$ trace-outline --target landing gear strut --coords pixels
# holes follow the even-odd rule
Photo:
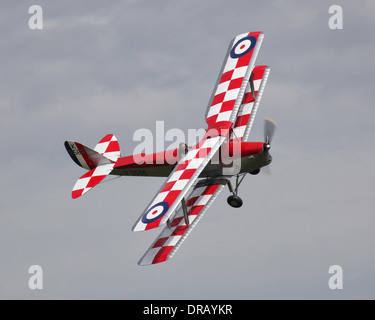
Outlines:
[[[245,175],[244,173],[240,179],[240,175],[237,175],[236,178],[236,186],[234,190],[233,187],[230,181],[228,181],[228,187],[231,193],[233,193],[233,195],[232,195],[227,198],[227,203],[231,206],[235,208],[238,208],[242,206],[243,202],[241,198],[237,195],[239,186],[243,180],[246,174]]]

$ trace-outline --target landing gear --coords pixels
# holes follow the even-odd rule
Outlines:
[[[241,198],[236,195],[232,195],[227,198],[227,200],[228,204],[233,207],[236,208],[238,208],[242,206],[243,202]]]
[[[234,190],[230,181],[228,181],[228,187],[232,195],[227,198],[227,203],[231,206],[235,208],[239,208],[242,206],[243,202],[241,198],[237,195],[239,186],[243,180],[245,176],[245,174],[244,173],[240,179],[240,175],[237,175],[236,178],[236,186]]]

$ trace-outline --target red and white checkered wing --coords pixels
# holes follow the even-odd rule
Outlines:
[[[196,225],[223,188],[227,181],[226,179],[222,179],[221,183],[219,183],[208,185],[198,183],[188,197],[187,196],[186,204],[189,222],[189,226],[186,225],[182,207],[178,210],[172,219],[170,225],[165,227],[164,229],[138,263],[140,265],[148,265],[155,264],[166,261],[173,256]]]
[[[230,139],[231,140],[247,141],[260,102],[268,77],[270,70],[269,66],[255,66],[252,72],[253,83],[254,87],[254,92],[255,100],[251,90],[250,82],[247,86],[244,97],[237,116]]]
[[[156,228],[166,223],[190,188],[213,156],[218,150],[221,145],[225,140],[225,136],[215,136],[215,137],[204,139],[201,141],[186,154],[178,163],[160,190],[140,217],[133,227],[133,231],[141,231]]]
[[[239,35],[233,39],[229,47],[222,69],[220,73],[214,90],[210,100],[206,114],[206,122],[210,128],[216,123],[223,121],[229,121],[234,123],[246,89],[256,58],[264,36],[262,32],[252,32]]]

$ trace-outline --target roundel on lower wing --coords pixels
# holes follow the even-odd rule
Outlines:
[[[168,211],[169,205],[167,202],[159,202],[153,206],[143,215],[142,220],[143,223],[148,224],[153,222],[157,220],[163,216]]]
[[[248,53],[253,49],[256,43],[256,38],[253,36],[247,36],[247,37],[240,39],[233,47],[230,53],[231,58],[235,59],[247,54]]]

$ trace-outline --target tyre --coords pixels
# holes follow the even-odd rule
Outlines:
[[[227,198],[227,200],[228,204],[233,207],[236,208],[238,208],[242,206],[243,202],[241,198],[235,195],[232,195]]]

